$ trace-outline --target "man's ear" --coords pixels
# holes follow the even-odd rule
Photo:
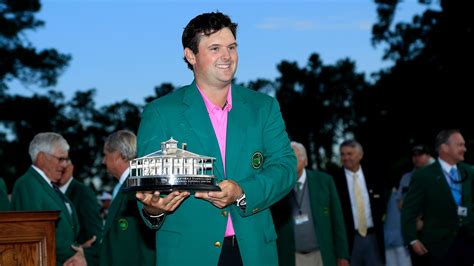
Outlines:
[[[43,152],[41,151],[37,154],[35,162],[32,163],[36,166],[37,166],[41,168],[43,166],[46,159],[46,154]]]
[[[192,65],[194,65],[196,61],[196,58],[194,52],[189,48],[185,48],[184,51],[184,55],[188,62]]]

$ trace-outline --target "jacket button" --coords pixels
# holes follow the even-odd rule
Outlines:
[[[257,213],[259,210],[259,208],[256,208],[252,210],[253,213]]]
[[[223,217],[227,217],[228,216],[228,212],[224,210],[223,211],[222,209],[221,214]]]
[[[221,247],[221,243],[218,241],[214,243],[214,246],[218,248]]]

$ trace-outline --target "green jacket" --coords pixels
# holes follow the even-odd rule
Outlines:
[[[61,198],[36,170],[30,167],[25,174],[18,179],[13,187],[11,209],[17,211],[38,211],[55,210],[60,211],[59,217],[56,223],[56,256],[57,264],[61,265],[76,253],[71,247],[72,244],[75,244],[79,233],[79,223],[77,215],[73,205],[70,201],[66,199],[70,205],[72,210],[72,216]]]
[[[445,256],[461,226],[466,228],[469,234],[474,234],[474,207],[472,194],[474,173],[472,167],[464,163],[458,163],[457,166],[462,177],[467,178],[462,184],[462,206],[467,207],[467,217],[460,219],[457,214],[457,207],[452,196],[450,189],[442,170],[440,163],[438,161],[430,165],[420,169],[414,172],[407,194],[404,200],[402,211],[402,231],[405,242],[408,244],[417,238],[424,244],[428,251],[432,256],[439,257]],[[423,228],[417,235],[416,226],[416,217],[421,214],[423,218]]]
[[[80,230],[77,242],[81,244],[88,240],[95,235],[97,238],[95,243],[89,248],[84,249],[87,260],[89,266],[98,265],[98,255],[100,243],[100,239],[103,233],[103,221],[100,215],[100,208],[95,194],[92,189],[88,187],[73,178],[67,189],[65,194],[71,201],[76,209],[80,225]]]
[[[10,209],[10,202],[8,196],[7,188],[3,179],[1,177],[0,180],[0,211],[9,211]]]
[[[313,218],[317,241],[319,243],[323,264],[329,266],[336,265],[337,259],[342,258],[349,259],[349,253],[344,221],[341,206],[334,182],[332,177],[320,171],[316,171],[306,170],[311,210]],[[288,195],[272,207],[272,212],[278,237],[277,241],[279,260],[280,265],[290,266],[295,265],[295,249],[294,220],[292,214],[292,202],[291,204],[292,191]]]
[[[128,266],[130,265],[151,266],[155,265],[156,256],[155,241],[155,231],[147,227],[142,220],[138,211],[135,195],[132,191],[132,193],[117,193],[116,197],[112,200],[108,213],[104,230],[104,234],[101,245],[100,252],[100,265],[104,266],[108,265],[113,266]]]
[[[167,215],[156,235],[157,247],[157,265],[217,265],[221,251],[220,244],[223,240],[229,213],[231,216],[244,265],[274,265],[278,264],[276,245],[276,235],[269,207],[288,193],[295,184],[296,168],[296,160],[287,135],[277,100],[268,96],[236,85],[232,85],[232,107],[228,114],[226,149],[226,177],[225,175],[219,147],[205,104],[194,82],[193,84],[152,102],[145,107],[138,133],[138,155],[143,156],[160,149],[160,144],[172,137],[182,143],[187,143],[187,151],[216,158],[214,173],[218,183],[226,178],[234,180],[240,185],[246,194],[247,206],[245,212],[234,205],[221,209],[204,200],[194,198],[192,195],[181,204],[174,213]],[[263,155],[263,163],[257,163],[259,154]]]

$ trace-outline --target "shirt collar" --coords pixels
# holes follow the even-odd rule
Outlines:
[[[455,165],[451,165],[445,161],[438,157],[438,160],[442,168],[446,173],[450,173],[450,170],[453,168],[457,170],[457,167],[455,163]]]
[[[128,177],[130,172],[130,168],[127,168],[122,174],[119,180],[119,184],[122,185]]]
[[[232,108],[232,87],[233,86],[229,85],[229,89],[227,94],[226,103],[224,107],[223,108],[220,106],[216,105],[209,100],[209,99],[204,93],[198,85],[196,83],[196,86],[198,89],[203,99],[208,112],[212,112],[212,113],[220,110],[229,112]]]
[[[359,175],[357,176],[362,176],[362,166],[359,166],[359,169],[355,172],[353,172],[346,168],[344,168],[345,175],[351,177],[355,174]]]
[[[46,182],[51,188],[52,186],[52,185],[51,181],[42,170],[34,165],[32,165],[32,168],[40,174],[40,175]]]
[[[64,194],[65,194],[69,186],[73,180],[73,177],[71,177],[66,183],[59,188]]]
[[[303,171],[300,177],[298,178],[297,185],[299,184],[300,186],[300,190],[302,190],[304,186],[306,179],[307,176],[306,171],[304,168]]]

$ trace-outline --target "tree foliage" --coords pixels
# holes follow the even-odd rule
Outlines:
[[[105,137],[115,131],[121,129],[129,129],[135,133],[138,127],[141,106],[125,101],[97,108],[94,101],[95,89],[77,92],[70,101],[66,101],[62,93],[50,91],[44,95],[36,94],[32,97],[6,95],[0,103],[2,110],[0,117],[3,132],[0,136],[0,160],[5,167],[0,167],[0,176],[5,177],[10,186],[30,165],[31,161],[28,155],[28,148],[30,140],[39,132],[57,132],[64,136],[70,145],[70,156],[75,167],[74,177],[91,184],[94,177],[99,178],[99,186],[94,188],[99,189],[110,184],[112,180],[108,177],[102,164],[102,149]]]
[[[324,65],[318,54],[311,54],[306,66],[300,68],[295,62],[282,61],[277,67],[281,75],[277,80],[277,98],[280,103],[287,130],[291,138],[305,145],[308,149],[308,156],[311,163],[325,166],[333,157],[334,144],[348,131],[353,131],[355,127],[366,119],[364,113],[357,113],[357,107],[362,99],[361,95],[367,90],[368,84],[365,80],[364,75],[355,71],[355,63],[348,59],[341,59],[333,65]]]
[[[370,94],[374,104],[371,109],[370,121],[365,129],[361,129],[359,135],[370,141],[371,154],[385,154],[383,165],[388,169],[407,153],[411,145],[418,143],[433,145],[436,133],[443,129],[452,128],[460,128],[467,141],[469,150],[474,140],[474,133],[465,117],[470,113],[470,98],[466,94],[468,89],[474,87],[471,76],[474,69],[469,63],[474,59],[474,30],[474,20],[470,17],[474,6],[473,1],[459,1],[443,0],[434,2],[428,1],[418,1],[426,7],[423,13],[414,16],[411,22],[400,22],[393,26],[396,8],[402,1],[390,0],[377,0],[379,20],[373,27],[373,43],[386,46],[384,58],[393,62],[393,66],[378,73],[378,80]],[[467,154],[467,160],[471,159],[473,155]]]
[[[44,22],[35,18],[35,13],[39,11],[41,7],[39,0],[0,0],[0,97],[8,88],[8,81],[17,80],[26,85],[35,84],[44,87],[55,85],[58,77],[67,65],[72,56],[60,53],[54,49],[37,50],[26,37],[25,32],[29,30],[35,30],[43,26]]]

